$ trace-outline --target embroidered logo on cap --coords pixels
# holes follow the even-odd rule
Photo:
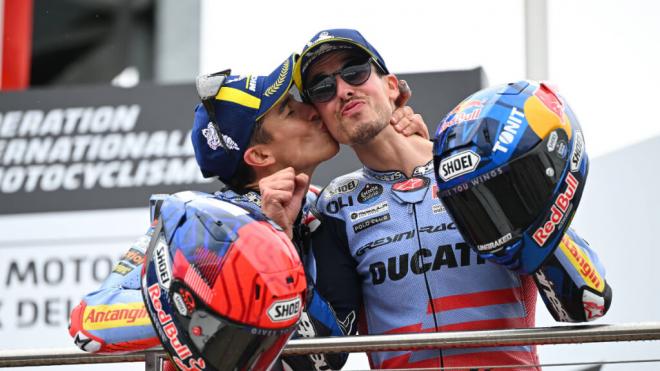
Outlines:
[[[335,37],[331,35],[326,31],[324,31],[320,33],[316,39],[317,40],[312,40],[307,43],[307,47],[310,47],[315,43],[322,40],[327,39]]]
[[[289,70],[289,66],[290,66],[289,60],[286,60],[283,64],[279,75],[277,80],[270,86],[265,90],[264,94],[265,96],[269,96],[277,92],[277,91],[282,85],[286,79]]]
[[[210,148],[214,150],[222,146],[217,132],[213,124],[209,122],[206,129],[203,129],[202,132],[203,136],[207,139],[207,143]],[[228,147],[228,149],[233,150],[240,151],[240,149],[234,140],[230,137],[224,134],[223,133],[223,138]]]

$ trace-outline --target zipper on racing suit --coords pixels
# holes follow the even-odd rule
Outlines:
[[[408,212],[413,215],[415,226],[415,230],[417,238],[418,250],[420,253],[419,258],[420,258],[422,266],[424,265],[424,256],[421,252],[422,248],[421,237],[419,230],[416,207],[414,203],[408,203]],[[440,313],[436,310],[435,305],[431,291],[429,282],[426,270],[423,272],[426,290],[427,290],[427,294],[432,311],[433,315],[433,319],[435,328],[435,332],[439,332],[439,328],[438,321],[436,317],[436,313]],[[442,370],[444,367],[443,352],[441,348],[438,348],[440,359],[440,366]]]

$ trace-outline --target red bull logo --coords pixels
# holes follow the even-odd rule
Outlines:
[[[178,336],[178,330],[172,321],[172,317],[164,311],[160,300],[161,294],[161,290],[158,284],[153,284],[148,289],[149,299],[153,307],[157,314],[157,317],[168,340],[176,355],[172,354],[173,361],[181,368],[179,369],[200,371],[205,368],[205,362],[201,357],[196,359],[195,358],[191,359],[189,364],[183,363],[186,359],[192,356],[192,352],[190,351],[189,347],[181,343]]]
[[[533,236],[534,241],[539,245],[543,246],[547,240],[553,233],[558,225],[563,221],[565,215],[568,210],[572,200],[574,198],[579,182],[572,174],[568,173],[565,183],[567,184],[566,190],[562,193],[558,195],[554,203],[551,207],[550,219],[544,223],[544,225],[536,230]]]
[[[456,107],[448,114],[446,119],[438,130],[438,134],[448,128],[466,121],[476,120],[480,116],[484,103],[479,100],[469,100],[463,102]]]

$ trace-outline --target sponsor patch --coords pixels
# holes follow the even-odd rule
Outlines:
[[[125,276],[129,273],[134,269],[134,267],[120,261],[115,266],[112,271],[114,273],[121,274],[119,275]]]
[[[501,130],[495,143],[493,147],[493,151],[498,151],[502,152],[507,153],[510,145],[514,142],[518,134],[521,125],[525,116],[523,111],[519,111],[516,107],[512,107],[512,109],[506,122],[504,126]]]
[[[560,142],[559,140],[558,148],[557,152],[561,158],[565,158],[567,151],[567,146],[565,141],[561,140]]]
[[[286,321],[290,320],[299,316],[301,310],[302,304],[300,297],[297,297],[292,299],[276,301],[270,306],[267,312],[268,317],[270,318],[272,322],[279,322]]]
[[[549,238],[554,232],[557,226],[559,226],[563,224],[565,220],[565,215],[569,212],[573,205],[572,200],[580,182],[569,172],[565,181],[567,185],[565,191],[558,195],[551,207],[550,214],[547,221],[539,228],[534,232],[533,237],[534,241],[540,246],[543,246]]]
[[[144,261],[144,254],[143,252],[139,250],[134,248],[130,248],[120,259],[124,261],[136,266],[142,264]]]
[[[168,248],[165,242],[159,238],[158,244],[154,250],[153,255],[153,259],[155,263],[156,267],[156,271],[158,279],[160,286],[164,288],[169,289],[172,279],[169,253]]]
[[[354,204],[352,196],[347,196],[349,197],[339,197],[336,199],[329,202],[326,206],[326,211],[331,214],[335,214],[345,207],[349,206],[353,206]]]
[[[356,189],[359,185],[359,181],[355,179],[350,179],[340,183],[332,188],[328,189],[324,192],[324,197],[327,199],[339,194],[348,193]]]
[[[416,167],[413,171],[412,175],[413,177],[418,176],[422,176],[432,171],[433,169],[433,161],[429,161],[427,164],[420,166]]]
[[[392,190],[402,192],[411,192],[427,187],[430,182],[429,178],[423,177],[414,177],[401,182],[397,183],[392,186]]]
[[[584,152],[584,140],[581,132],[576,130],[575,135],[575,141],[573,150],[570,159],[570,171],[575,172],[579,171],[583,156]]]
[[[507,233],[507,234],[494,241],[485,244],[477,245],[477,249],[481,252],[494,252],[501,249],[501,247],[512,239],[512,235],[511,233]]]
[[[373,177],[378,180],[385,182],[389,182],[398,180],[404,177],[403,173],[397,171],[397,172],[388,173],[382,174],[372,174]]]
[[[557,296],[552,282],[548,280],[541,268],[535,274],[535,276],[544,293],[546,298],[550,303],[554,310],[559,320],[563,322],[572,322],[572,319]]]
[[[172,316],[166,313],[160,300],[162,292],[158,284],[154,284],[148,287],[148,297],[156,317],[162,328],[161,341],[168,348],[174,362],[178,365],[180,369],[191,370],[200,370],[206,367],[205,362],[201,357],[195,358],[191,358],[193,354],[188,346],[181,342],[178,335],[178,329],[172,320]],[[163,334],[167,339],[167,344],[163,338]],[[186,361],[190,357],[190,361]]]
[[[333,38],[335,37],[331,35],[326,31],[323,31],[318,35],[316,39],[312,40],[309,41],[306,45],[308,48],[312,46],[314,44],[320,41]]]
[[[112,328],[118,328],[130,326],[148,326],[150,322],[145,306],[141,301],[134,303],[127,303],[107,305],[103,305],[87,306],[84,311],[83,316],[83,328],[87,330],[98,330]]]
[[[367,251],[394,243],[411,239],[416,235],[414,230],[410,230],[408,231],[400,232],[393,235],[385,236],[369,242],[357,249],[355,253],[356,256],[361,256],[367,252]],[[445,232],[445,231],[456,230],[456,225],[452,222],[448,223],[442,223],[438,225],[432,225],[424,226],[418,229],[420,234],[425,233],[431,234]]]
[[[465,243],[458,243],[454,246],[447,244],[441,245],[434,249],[422,248],[418,249],[413,253],[407,252],[397,256],[390,256],[385,259],[375,262],[369,265],[369,270],[371,277],[371,284],[378,285],[382,284],[389,279],[391,281],[398,281],[404,279],[408,274],[422,275],[429,271],[434,271],[469,266],[474,264],[478,265],[485,264],[486,260],[473,252],[469,246]]]
[[[172,301],[173,301],[176,308],[179,313],[180,314],[184,316],[188,316],[188,312],[187,307],[181,295],[177,292],[174,292],[172,296]]]
[[[354,225],[353,226],[354,233],[358,233],[373,226],[389,220],[391,218],[389,213],[383,215],[368,219]]]
[[[434,214],[438,214],[446,212],[446,210],[443,204],[439,203],[432,205],[432,211]]]
[[[442,180],[447,181],[467,173],[474,171],[477,167],[480,161],[480,156],[471,150],[467,150],[453,155],[442,160],[438,168],[438,175]]]
[[[101,349],[101,344],[97,341],[90,338],[81,331],[78,331],[74,338],[74,343],[81,349],[87,352],[94,353]]]
[[[259,207],[261,207],[261,199],[259,195],[255,192],[251,192],[253,191],[249,192],[244,195],[247,200],[251,203]]]
[[[365,186],[359,193],[357,198],[358,202],[363,204],[367,203],[368,204],[376,201],[380,196],[383,192],[383,186],[379,184],[370,183],[365,185]]]
[[[389,209],[387,200],[377,204],[373,206],[366,209],[351,212],[350,217],[351,221],[356,221],[364,218],[373,216],[382,212],[386,212]]]
[[[550,135],[549,139],[547,143],[547,148],[549,152],[553,152],[555,149],[557,144],[558,134],[554,131],[550,133]]]
[[[605,314],[605,303],[604,298],[591,292],[587,290],[584,290],[582,299],[583,303],[583,307],[585,312],[585,316],[588,321],[601,317]]]
[[[222,143],[216,130],[214,125],[210,122],[209,122],[206,129],[202,129],[202,135],[207,139],[207,144],[211,149],[216,150],[220,147],[222,147]],[[227,144],[228,150],[234,150],[239,151],[240,149],[234,140],[230,137],[222,133],[223,140]]]
[[[591,261],[581,248],[566,234],[563,237],[559,246],[562,251],[567,257],[570,262],[587,284],[591,288],[599,292],[603,292],[604,288],[604,284],[603,280]]]
[[[479,100],[468,100],[461,103],[449,113],[438,130],[437,131],[438,134],[442,132],[448,128],[466,121],[476,120],[479,116],[483,107],[483,102]]]

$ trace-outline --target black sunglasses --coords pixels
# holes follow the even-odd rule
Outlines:
[[[337,85],[335,76],[338,75],[347,83],[353,86],[358,86],[366,82],[369,78],[371,74],[371,67],[372,57],[363,62],[363,60],[357,61],[353,60],[348,62],[340,70],[328,75],[328,74],[319,75],[310,82],[310,87],[305,89],[305,97],[312,103],[321,103],[329,101],[336,95]]]

